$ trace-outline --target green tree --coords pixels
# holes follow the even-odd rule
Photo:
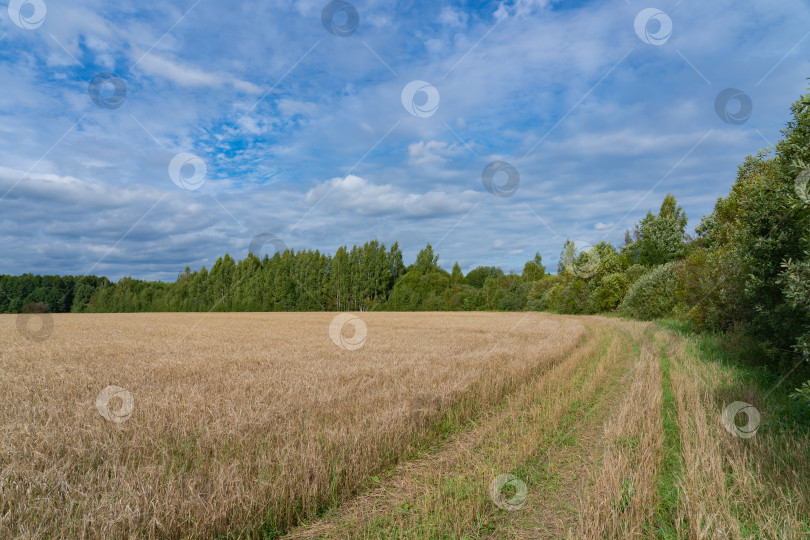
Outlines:
[[[455,262],[452,269],[451,276],[451,284],[456,285],[460,284],[464,281],[464,276],[462,271],[458,262]]]
[[[483,287],[487,277],[496,277],[505,275],[499,267],[491,266],[479,266],[470,271],[464,278],[464,282],[465,284],[479,289]]]
[[[545,267],[542,263],[542,258],[539,252],[536,252],[534,259],[525,263],[522,274],[523,280],[528,282],[542,279],[545,274]]]
[[[433,248],[429,242],[425,248],[420,251],[417,255],[416,260],[413,266],[413,269],[424,274],[434,271],[439,270],[438,263],[439,255],[434,255]]]
[[[683,258],[686,254],[686,237],[685,230],[687,222],[687,216],[672,194],[666,194],[658,214],[656,215],[649,211],[643,220],[635,227],[634,232],[635,241],[628,246],[631,256],[631,261],[648,266],[655,266]]]

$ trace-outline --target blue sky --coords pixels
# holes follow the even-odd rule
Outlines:
[[[538,251],[553,271],[566,236],[584,245],[605,239],[620,245],[626,230],[672,191],[690,217],[690,231],[730,187],[743,157],[776,142],[789,116],[789,105],[806,91],[810,74],[810,4],[802,1],[548,1],[435,2],[371,0],[332,5],[320,0],[223,3],[209,0],[170,2],[14,0],[0,9],[0,273],[91,274],[172,280],[186,265],[196,269],[227,252],[241,260],[255,236],[270,232],[292,248],[333,252],[338,246],[376,239],[388,244],[398,240],[409,263],[426,242],[432,242],[446,269],[458,260],[465,272],[482,263],[517,270]],[[492,194],[481,179],[487,165],[500,160],[519,173],[519,184],[505,187],[506,171],[496,174]],[[119,84],[117,98],[109,75],[93,100],[90,81],[107,72]],[[741,91],[726,107],[716,107],[716,97],[730,87]],[[340,30],[357,12],[357,28]],[[322,19],[334,10],[330,33]]]

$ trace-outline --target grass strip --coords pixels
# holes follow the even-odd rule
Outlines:
[[[677,537],[676,523],[678,503],[679,483],[683,473],[683,458],[681,454],[681,436],[679,427],[675,396],[673,391],[670,372],[671,362],[666,350],[662,348],[660,358],[662,374],[662,413],[664,437],[662,461],[658,481],[658,506],[656,510],[655,523],[657,537],[668,539]]]

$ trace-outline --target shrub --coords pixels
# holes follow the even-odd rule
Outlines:
[[[732,251],[726,248],[710,250],[698,247],[685,259],[679,271],[681,286],[678,292],[678,302],[677,311],[680,318],[690,321],[699,328],[708,328],[728,330],[734,326],[734,322],[742,317],[740,301],[744,278]]]
[[[625,270],[625,274],[630,284],[634,283],[641,277],[649,271],[649,268],[639,264],[634,264]]]
[[[527,300],[530,302],[535,300],[540,301],[547,291],[560,281],[557,275],[547,275],[542,279],[532,282],[530,291],[527,296]]]
[[[676,296],[679,283],[678,269],[682,263],[670,262],[656,267],[633,284],[628,290],[622,302],[619,307],[619,311],[623,314],[637,319],[648,320],[665,317],[672,314],[676,305]]]
[[[617,307],[624,297],[630,284],[628,278],[622,273],[617,272],[608,275],[603,278],[591,296],[591,310],[595,312],[612,311]]]
[[[565,288],[565,282],[557,283],[545,292],[540,300],[540,304],[543,310],[555,312],[561,312],[562,300],[562,295]]]
[[[578,278],[573,278],[552,288],[549,292],[554,292],[552,299],[553,305],[551,309],[559,313],[572,314],[584,314],[589,312],[589,306],[590,290],[586,281]]]

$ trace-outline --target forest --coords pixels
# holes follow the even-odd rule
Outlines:
[[[681,320],[699,330],[742,333],[756,341],[771,366],[785,370],[796,365],[797,360],[810,358],[810,156],[810,97],[808,93],[791,106],[791,116],[776,146],[748,156],[740,166],[729,194],[717,200],[713,212],[703,217],[692,235],[686,232],[687,217],[674,196],[668,193],[655,213],[651,211],[625,235],[623,246],[602,242],[582,252],[570,240],[564,244],[555,273],[548,272],[539,253],[525,264],[521,273],[504,273],[499,267],[479,266],[464,275],[457,262],[449,273],[437,265],[439,257],[429,243],[407,267],[397,242],[389,247],[375,240],[353,248],[341,247],[333,254],[289,249],[259,258],[252,254],[239,261],[225,253],[210,269],[184,270],[173,284],[124,278],[115,283],[101,276],[0,276],[0,313],[43,312],[261,311],[458,310],[545,311],[568,314],[612,313],[642,320],[669,318]]]

